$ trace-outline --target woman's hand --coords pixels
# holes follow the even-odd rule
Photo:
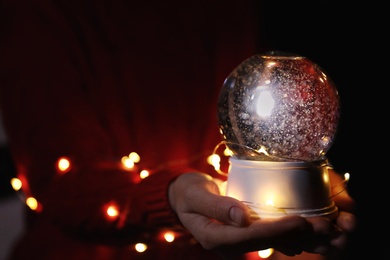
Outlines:
[[[279,218],[259,219],[251,219],[249,207],[232,197],[221,196],[217,180],[203,173],[187,173],[178,177],[171,185],[169,189],[169,197],[172,208],[177,214],[183,225],[206,250],[214,250],[225,256],[234,257],[247,252],[273,248],[286,255],[292,256],[304,252],[325,254],[332,248],[343,248],[346,243],[346,236],[344,231],[349,232],[353,230],[356,222],[353,214],[341,211],[335,222],[325,217],[304,218],[299,216],[288,216]],[[335,197],[347,211],[351,198],[343,192]],[[337,181],[337,177],[332,178]]]
[[[331,192],[333,197],[332,198],[338,208],[339,213],[334,222],[336,223],[339,228],[343,231],[340,235],[331,240],[332,246],[336,247],[341,249],[345,247],[347,243],[347,238],[350,233],[354,232],[357,226],[357,219],[354,214],[356,206],[356,204],[352,197],[351,198],[345,186],[345,182],[342,176],[335,172],[334,170],[330,169],[329,174],[331,186],[332,187]]]

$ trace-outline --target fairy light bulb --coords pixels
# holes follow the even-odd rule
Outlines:
[[[298,55],[273,51],[268,53],[255,55],[242,62],[227,77],[220,92],[217,109],[218,123],[225,143],[232,153],[228,177],[226,194],[244,201],[259,215],[272,217],[288,214],[296,214],[306,216],[333,215],[338,210],[330,198],[330,192],[326,154],[332,145],[337,130],[340,113],[340,101],[337,89],[332,81],[319,66],[307,58]]]
[[[332,81],[318,65],[305,57],[278,52],[270,52],[263,55],[254,55],[240,64],[226,79],[221,90],[218,103],[218,115],[219,125],[227,145],[236,157],[248,159],[271,161],[289,161],[293,160],[312,161],[322,160],[332,144],[337,130],[340,111],[340,104],[338,92]]]

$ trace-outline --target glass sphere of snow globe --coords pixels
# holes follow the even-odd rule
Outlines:
[[[228,75],[221,89],[218,102],[217,113],[219,127],[228,148],[232,151],[234,156],[241,159],[267,161],[322,161],[333,142],[337,130],[340,112],[340,101],[338,92],[333,82],[320,66],[305,57],[290,53],[273,51],[267,53],[254,55],[241,63]]]

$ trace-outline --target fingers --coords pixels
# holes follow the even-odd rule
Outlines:
[[[336,221],[337,224],[340,228],[348,233],[353,233],[351,232],[355,231],[357,224],[357,219],[355,215],[351,213],[343,211],[340,211],[339,215]]]
[[[334,171],[330,169],[330,178],[332,185],[332,194],[335,194],[332,198],[339,210],[339,213],[335,223],[344,231],[348,233],[352,233],[356,229],[357,223],[357,219],[354,213],[356,209],[356,203],[354,199],[350,196],[345,186],[346,185],[342,177]]]
[[[327,218],[321,217],[314,217],[310,218],[307,218],[307,221],[310,222],[313,228],[313,234],[305,239],[302,247],[305,252],[325,255],[332,249],[331,240],[337,237],[340,237],[342,233],[342,230],[334,224],[332,220]]]
[[[180,176],[174,183],[175,186],[172,192],[170,192],[170,197],[173,202],[175,196],[176,203],[172,202],[180,218],[182,213],[196,213],[221,222],[227,224],[235,226],[244,226],[249,224],[250,220],[250,212],[249,208],[239,201],[233,198],[229,197],[220,196],[218,186],[213,180],[213,179],[206,175],[191,173]]]
[[[303,218],[298,216],[287,216],[289,217],[270,219],[264,219],[254,222],[244,231],[249,236],[240,237],[239,233],[234,235],[237,240],[228,241],[232,244],[221,243],[215,250],[231,254],[238,251],[243,252],[257,251],[269,248],[273,248],[282,253],[288,256],[293,256],[298,255],[304,252],[320,254],[325,254],[330,251],[331,247],[329,243],[329,237],[315,233],[314,229],[320,230],[323,229],[322,233],[331,233],[327,225],[329,224],[321,224],[321,219],[313,223],[315,223],[320,226],[315,228],[307,221]],[[326,223],[330,223],[328,220],[322,220]]]
[[[339,193],[335,193],[336,186],[333,190],[333,193],[338,194],[333,197],[332,198],[335,203],[339,209],[340,210],[342,211],[355,212],[356,207],[356,203],[353,198],[349,195],[347,190],[343,190]]]
[[[213,180],[206,176],[199,174],[185,174],[177,179],[173,185],[170,197],[174,198],[174,205],[177,213],[182,223],[193,235],[205,249],[219,249],[234,248],[234,252],[246,252],[264,249],[272,247],[279,244],[281,248],[286,247],[286,254],[294,255],[302,251],[302,246],[296,247],[291,247],[292,244],[301,243],[299,238],[307,238],[313,231],[311,224],[303,218],[298,216],[289,216],[281,218],[269,219],[262,219],[250,222],[250,211],[248,207],[236,199],[219,195],[218,186]]]
[[[221,251],[221,252],[242,253],[270,248],[274,248],[284,254],[291,256],[304,252],[320,254],[325,254],[333,248],[342,248],[346,245],[347,233],[354,230],[356,225],[356,219],[353,214],[341,210],[335,220],[322,217],[305,218],[298,216],[289,216],[278,218],[251,220],[249,208],[241,202],[236,199],[219,195],[218,186],[209,175],[195,173],[189,173],[179,176],[169,189],[169,198],[172,206],[178,215],[184,227],[190,231],[194,237],[205,249]],[[351,199],[347,193],[340,193],[339,200],[349,204]]]
[[[291,216],[282,218],[268,219],[264,219],[258,220],[250,224],[249,226],[241,227],[226,225],[220,222],[211,220],[205,217],[193,214],[191,216],[187,215],[184,219],[185,225],[201,244],[205,249],[212,249],[224,246],[232,245],[241,247],[241,250],[247,250],[251,251],[269,248],[279,244],[290,245],[296,241],[300,241],[300,237],[306,237],[308,233],[312,233],[312,227],[304,218],[296,216]]]
[[[330,169],[329,171],[329,175],[332,189],[331,189],[333,197],[332,198],[336,204],[340,211],[341,210],[345,211],[354,212],[355,210],[356,204],[353,198],[349,195],[344,178],[339,174],[334,171],[335,170]]]
[[[235,226],[245,226],[249,224],[250,220],[250,212],[248,208],[243,204],[235,199],[228,197],[223,197],[215,195],[209,194],[211,195],[204,195],[208,197],[207,198],[206,203],[201,203],[194,205],[194,211],[202,214],[210,218],[214,219],[223,223]]]
[[[311,217],[306,220],[312,224],[313,230],[316,234],[326,236],[332,236],[332,237],[340,235],[342,231],[338,226],[333,223],[331,219],[326,218],[322,217]]]

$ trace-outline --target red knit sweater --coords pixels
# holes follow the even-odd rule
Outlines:
[[[170,244],[161,239],[162,230],[180,231],[176,227],[180,225],[170,208],[166,196],[168,184],[180,173],[195,170],[218,176],[206,160],[221,139],[216,120],[216,101],[223,81],[236,65],[255,53],[256,23],[253,19],[255,10],[249,1],[142,1],[100,0],[96,1],[66,0],[51,1],[47,0],[23,1],[3,1],[0,11],[1,40],[0,51],[0,103],[9,144],[23,186],[22,191],[25,197],[34,197],[39,204],[36,210],[27,210],[35,216],[17,246],[13,256],[17,259],[217,259],[216,255],[203,249],[184,232],[177,233],[178,238]],[[121,159],[135,151],[141,158],[132,170],[123,168]],[[70,159],[71,167],[65,174],[58,171],[56,165],[61,156]],[[143,253],[135,252],[134,246],[136,242],[144,242],[150,247]],[[110,217],[106,213],[109,206],[114,206],[119,215]],[[138,176],[142,170],[148,170],[151,175],[143,180]]]

